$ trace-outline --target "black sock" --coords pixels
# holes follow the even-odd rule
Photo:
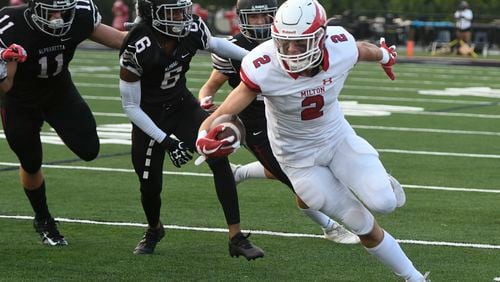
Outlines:
[[[220,158],[216,159],[210,159],[207,161],[213,173],[216,192],[219,201],[223,209],[227,225],[237,224],[240,223],[240,217],[238,197],[236,186],[229,163],[228,158]]]
[[[161,199],[160,195],[156,195],[148,197],[144,195],[141,195],[141,200],[144,211],[145,212],[149,227],[156,228],[159,222],[161,205]]]
[[[50,212],[49,212],[47,203],[45,189],[45,182],[43,182],[40,187],[34,190],[29,190],[25,188],[24,189],[25,193],[27,196],[35,213],[35,218],[39,220],[43,220],[48,219],[51,217]]]

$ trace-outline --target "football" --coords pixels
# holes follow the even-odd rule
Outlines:
[[[231,143],[228,145],[241,144],[245,141],[245,129],[243,124],[237,115],[230,115],[226,114],[218,117],[212,122],[210,130],[219,125],[224,125],[224,130],[217,134],[216,139],[219,140],[226,139]]]

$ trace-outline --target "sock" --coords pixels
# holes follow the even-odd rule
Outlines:
[[[247,179],[266,179],[265,172],[265,170],[263,166],[260,162],[256,161],[251,163],[243,165],[237,168],[235,172],[235,179],[237,183],[238,183]]]
[[[364,248],[391,269],[395,274],[411,282],[416,281],[422,281],[423,275],[414,267],[412,263],[400,247],[396,240],[388,233],[384,230],[384,237],[382,241],[376,247],[370,248]]]
[[[38,220],[42,220],[49,219],[51,216],[49,211],[48,208],[46,197],[45,182],[42,182],[41,186],[34,190],[29,190],[25,188],[24,187],[24,191],[29,200],[32,207],[35,213],[35,218]]]
[[[159,194],[157,195],[143,195],[145,194],[141,195],[141,201],[148,223],[149,227],[155,228],[158,224],[160,220],[161,198]]]
[[[330,227],[334,224],[336,224],[337,223],[326,215],[319,211],[311,209],[305,209],[299,208],[300,210],[312,220],[318,224],[324,229],[328,229]]]

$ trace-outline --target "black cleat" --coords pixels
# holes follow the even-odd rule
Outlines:
[[[69,244],[65,239],[63,235],[60,234],[58,230],[56,225],[57,221],[55,221],[52,217],[48,219],[40,220],[35,218],[33,224],[35,231],[40,235],[43,244],[50,246],[64,246]]]
[[[152,254],[157,244],[165,235],[165,231],[163,225],[160,225],[160,228],[156,228],[156,229],[149,227],[146,230],[142,239],[135,248],[133,253],[137,255],[144,254]]]
[[[229,252],[232,257],[239,257],[240,255],[244,256],[248,260],[253,260],[259,258],[264,257],[264,251],[260,248],[254,245],[248,240],[250,233],[245,235],[239,231],[234,237],[230,239],[229,244]]]

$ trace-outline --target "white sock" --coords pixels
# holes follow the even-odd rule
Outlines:
[[[312,220],[318,224],[324,229],[328,229],[330,227],[334,224],[336,224],[337,223],[326,215],[319,211],[311,209],[305,209],[299,208],[300,210]]]
[[[256,161],[251,163],[243,165],[237,168],[235,172],[235,179],[237,183],[238,183],[247,179],[264,179],[266,178],[265,174],[265,170],[263,166],[260,162]]]
[[[395,274],[411,282],[422,281],[423,275],[414,267],[412,263],[400,247],[396,240],[388,233],[384,230],[384,237],[382,241],[376,247],[370,248],[365,248],[367,251],[376,257],[392,270]]]

